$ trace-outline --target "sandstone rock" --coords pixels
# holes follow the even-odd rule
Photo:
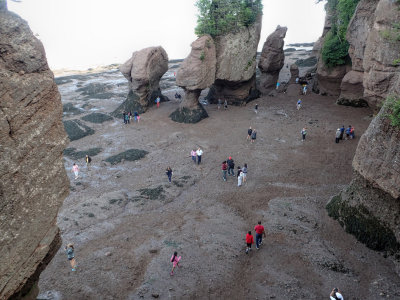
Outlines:
[[[144,111],[150,106],[154,104],[155,99],[160,96],[161,100],[167,100],[167,98],[162,96],[159,85],[159,81],[168,69],[168,56],[164,49],[160,46],[156,47],[149,47],[133,53],[131,58],[120,67],[121,73],[127,78],[130,83],[130,87],[133,93],[137,94],[137,97],[130,97],[126,100],[136,101],[137,110]]]
[[[1,146],[0,191],[1,204],[0,223],[0,233],[2,254],[0,258],[0,299],[7,299],[12,296],[18,299],[31,291],[34,298],[36,283],[41,272],[56,253],[61,243],[59,232],[56,222],[58,210],[69,191],[69,184],[63,162],[62,153],[68,141],[62,122],[62,111],[61,98],[54,80],[53,74],[48,67],[43,46],[30,30],[26,22],[16,15],[5,10],[0,10],[0,142]]]
[[[260,59],[258,65],[261,72],[259,90],[264,94],[266,94],[275,88],[276,84],[278,80],[280,71],[284,65],[284,61],[285,57],[283,49],[285,35],[286,37],[287,28],[278,26],[274,32],[269,35],[263,46]]]
[[[353,162],[353,169],[370,182],[395,198],[400,198],[400,132],[399,128],[395,128],[390,125],[390,121],[385,116],[387,113],[386,108],[382,108],[378,115],[373,120],[367,130],[362,136],[359,142]]]
[[[204,35],[191,44],[192,49],[191,52],[181,65],[177,73],[176,80],[177,85],[188,90],[201,90],[209,87],[215,82],[216,66],[216,51],[213,39],[208,35]]]
[[[363,79],[364,73],[352,70],[345,75],[341,83],[340,89],[341,93],[339,99],[337,100],[337,104],[349,106],[364,107],[368,106],[368,103],[364,100],[363,95]]]
[[[256,87],[255,77],[257,48],[259,42],[260,36],[262,19],[260,14],[257,18],[256,22],[250,26],[233,33],[229,33],[225,35],[216,37],[214,40],[216,47],[216,58],[217,62],[216,71],[216,80],[207,98],[212,103],[216,103],[218,99],[227,100],[229,104],[240,105],[258,97],[259,93]]]
[[[208,35],[204,35],[191,44],[192,50],[188,57],[185,59],[177,73],[176,84],[184,89],[185,93],[185,96],[179,108],[170,115],[173,121],[188,123],[196,123],[209,116],[208,115],[204,108],[199,103],[198,99],[202,90],[212,85],[215,81],[216,65],[216,52],[213,39]]]
[[[296,78],[299,78],[299,69],[297,65],[296,64],[292,64],[290,67],[291,78],[290,79],[289,83],[294,83],[296,82]]]
[[[388,0],[380,0],[376,8],[374,16],[375,20],[368,37],[364,54],[363,64],[364,72],[364,95],[370,106],[376,108],[380,106],[388,94],[393,93],[400,94],[400,70],[399,66],[394,65],[394,60],[399,58],[400,48],[400,43],[392,38],[396,33],[394,24],[400,24],[400,15],[399,4],[394,1]],[[397,30],[397,35],[400,33]]]
[[[329,68],[323,63],[321,51],[326,35],[332,27],[332,12],[329,10],[327,10],[325,20],[324,28],[322,36],[314,46],[315,50],[319,48],[317,68],[316,74],[312,89],[315,92],[323,95],[340,96],[340,88],[341,82],[348,70],[347,70],[346,66],[338,66],[333,68]]]

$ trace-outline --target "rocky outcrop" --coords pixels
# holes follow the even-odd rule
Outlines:
[[[291,77],[289,83],[294,83],[296,82],[296,78],[299,78],[299,69],[297,65],[296,64],[292,64],[290,67],[290,71]]]
[[[0,299],[16,298],[35,299],[38,292],[36,284],[40,274],[60,247],[61,241],[56,221],[58,210],[69,191],[69,184],[64,166],[62,154],[68,140],[62,124],[62,111],[61,98],[54,80],[53,74],[49,69],[42,44],[31,32],[26,22],[16,15],[3,9],[0,13],[0,142],[0,204],[0,241],[2,252],[0,259]]]
[[[350,45],[349,48],[349,53],[352,63],[352,70],[347,73],[343,79],[340,87],[341,91],[339,98],[337,102],[339,104],[353,106],[369,106],[364,97],[363,77],[364,79],[364,70],[363,66],[364,54],[369,33],[373,25],[374,19],[374,11],[379,0],[363,0],[359,2],[354,15],[348,26],[346,37]]]
[[[171,117],[174,121],[188,123],[196,123],[209,116],[198,100],[202,90],[212,85],[215,81],[216,67],[216,51],[213,39],[208,35],[204,35],[191,44],[192,50],[188,57],[185,59],[177,73],[176,84],[184,89],[185,93],[185,97],[180,106],[176,111],[171,114]]]
[[[345,229],[371,248],[400,256],[400,233],[399,229],[400,211],[400,128],[392,126],[388,117],[390,110],[389,105],[382,103],[389,94],[400,94],[399,66],[396,66],[394,60],[400,57],[400,44],[391,38],[399,35],[400,31],[396,26],[400,21],[400,5],[397,1],[383,0],[361,0],[349,25],[347,37],[350,43],[349,53],[353,62],[352,70],[345,77],[342,84],[346,97],[351,93],[349,99],[354,102],[361,93],[371,107],[376,108],[383,105],[379,112],[360,139],[353,162],[354,176],[350,186],[332,199],[327,206],[330,216],[338,220]]]
[[[258,66],[261,72],[260,79],[260,84],[259,88],[262,94],[268,94],[271,90],[275,89],[279,76],[280,71],[284,65],[285,56],[283,51],[284,41],[285,35],[286,37],[287,27],[282,27],[278,26],[274,32],[268,36],[263,46]]]
[[[140,113],[146,111],[148,107],[154,104],[157,97],[160,97],[161,101],[165,101],[169,99],[162,95],[159,85],[159,81],[168,69],[168,56],[165,50],[160,46],[156,47],[149,47],[133,53],[131,58],[119,68],[121,72],[130,83],[130,88],[131,90],[125,102],[112,113],[116,115],[122,114],[123,110],[130,110],[137,111]]]
[[[322,36],[321,37],[314,46],[313,52],[319,51],[318,56],[317,54],[318,60],[316,74],[312,89],[315,92],[323,95],[340,96],[340,86],[343,78],[347,72],[347,69],[345,65],[329,68],[325,65],[322,59],[322,49],[326,35],[332,27],[332,16],[333,12],[327,9],[326,14],[324,27]]]
[[[261,15],[257,17],[256,22],[250,26],[241,29],[236,32],[216,37],[214,40],[216,47],[216,58],[217,62],[216,71],[216,79],[214,84],[211,88],[207,98],[212,103],[216,103],[218,99],[227,100],[229,104],[240,105],[256,98],[259,96],[259,92],[256,88],[256,59],[257,49],[260,37],[262,19]]]
[[[360,107],[365,107],[369,105],[364,99],[363,94],[364,90],[363,85],[363,79],[364,73],[362,72],[351,70],[346,74],[342,80],[340,87],[341,93],[338,100],[337,99],[337,104],[349,106]]]
[[[398,1],[384,0],[380,0],[376,7],[373,26],[369,32],[363,59],[364,77],[363,83],[364,89],[364,96],[370,106],[376,109],[380,107],[387,95],[393,93],[400,94],[400,66],[395,64],[395,60],[400,58],[400,44],[397,37],[400,35],[400,30],[396,24],[400,24],[400,13]]]
[[[367,130],[362,136],[359,142],[353,162],[353,167],[360,175],[380,189],[391,195],[394,198],[400,198],[400,129],[392,126],[391,127],[389,119],[385,116],[389,113],[385,106],[378,115],[374,119],[369,126]]]

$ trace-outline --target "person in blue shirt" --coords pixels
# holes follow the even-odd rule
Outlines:
[[[340,140],[343,140],[343,135],[344,137],[345,128],[343,124],[342,127],[340,129],[341,134],[340,135]]]
[[[297,109],[298,111],[301,107],[302,105],[302,101],[300,98],[297,102]]]

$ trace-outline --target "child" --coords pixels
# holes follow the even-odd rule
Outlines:
[[[248,254],[248,253],[251,249],[252,244],[254,244],[254,240],[252,235],[250,230],[246,235],[246,242],[247,246],[246,250],[246,254]]]
[[[74,163],[72,168],[72,172],[73,171],[75,176],[75,180],[78,179],[79,175],[79,169],[78,165],[75,164],[77,163]]]
[[[193,162],[196,164],[196,152],[197,151],[193,150],[191,152],[191,157]]]
[[[238,180],[238,186],[239,188],[242,184],[243,178],[243,173],[240,166],[238,166],[237,176]]]
[[[243,169],[242,167],[243,182],[245,183],[247,179],[247,163],[245,163]]]
[[[65,250],[67,254],[68,259],[70,262],[72,269],[72,271],[76,271],[76,262],[74,256],[74,249],[73,244],[69,243],[65,248]]]
[[[179,268],[179,261],[181,260],[181,256],[178,257],[177,254],[177,252],[175,251],[171,258],[171,260],[170,260],[173,264],[173,265],[170,275],[172,276],[174,275],[173,272],[176,266]]]

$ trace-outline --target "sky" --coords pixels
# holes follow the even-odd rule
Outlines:
[[[63,69],[82,69],[115,63],[122,63],[129,59],[133,52],[148,47],[161,45],[166,51],[170,59],[184,58],[191,52],[190,44],[197,38],[194,33],[197,17],[197,9],[195,5],[195,0],[38,0],[24,0],[17,2],[8,0],[8,9],[16,13],[29,22],[32,32],[43,42],[50,68],[54,70]],[[323,3],[315,4],[316,0],[263,0],[263,23],[259,47],[260,51],[269,34],[279,25],[288,27],[285,44],[300,42],[315,42],[322,33],[325,14]]]

